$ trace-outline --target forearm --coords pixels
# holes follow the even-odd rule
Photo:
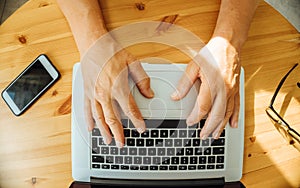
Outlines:
[[[212,38],[217,37],[221,37],[228,41],[232,45],[239,51],[245,42],[247,38],[250,25],[256,8],[259,0],[222,0],[221,2],[220,11],[218,17],[217,23],[215,28],[214,33]]]
[[[79,51],[82,56],[85,51],[89,48],[91,44],[101,36],[107,32],[98,0],[57,0],[58,3],[62,11],[67,19],[73,34]]]

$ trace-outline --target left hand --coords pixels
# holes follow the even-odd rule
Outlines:
[[[238,126],[239,109],[240,105],[239,84],[239,78],[241,66],[240,66],[238,50],[231,45],[226,39],[220,37],[216,37],[211,39],[205,47],[203,47],[193,61],[189,63],[185,71],[185,73],[180,80],[177,87],[177,91],[174,92],[171,97],[174,100],[179,100],[186,96],[196,80],[200,78],[201,84],[198,97],[194,107],[187,119],[187,125],[193,125],[197,123],[206,116],[208,116],[204,126],[200,134],[200,139],[205,139],[212,133],[213,138],[217,139],[220,135],[228,122],[230,122],[230,126],[234,128]]]

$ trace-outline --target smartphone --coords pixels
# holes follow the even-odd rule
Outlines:
[[[41,54],[20,74],[2,91],[2,97],[9,107],[13,113],[17,116],[21,115],[24,112],[45,92],[60,78],[60,74],[45,54]]]

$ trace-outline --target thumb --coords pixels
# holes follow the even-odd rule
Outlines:
[[[177,88],[175,92],[171,95],[171,98],[174,100],[179,100],[186,96],[189,91],[198,77],[200,69],[198,65],[192,61],[192,62],[189,63],[186,68],[185,71],[179,81],[176,88]]]
[[[154,97],[154,93],[150,86],[150,79],[146,72],[144,70],[140,62],[138,61],[132,61],[128,66],[129,72],[134,82],[137,86],[140,92],[143,96],[147,98],[151,98]]]

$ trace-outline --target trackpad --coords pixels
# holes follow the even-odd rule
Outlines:
[[[176,87],[183,73],[183,70],[175,71],[148,71],[145,69],[151,80],[151,87],[154,92],[154,97],[151,99],[146,98],[141,94],[136,86],[134,86],[133,91],[133,95],[138,106],[142,113],[144,118],[151,117],[160,117],[166,118],[170,117],[171,118],[177,117],[185,118],[189,114],[193,107],[196,101],[197,94],[198,94],[199,83],[195,84],[188,94],[181,100],[177,101],[171,100],[171,94],[176,91]],[[195,87],[196,84],[198,87]]]

